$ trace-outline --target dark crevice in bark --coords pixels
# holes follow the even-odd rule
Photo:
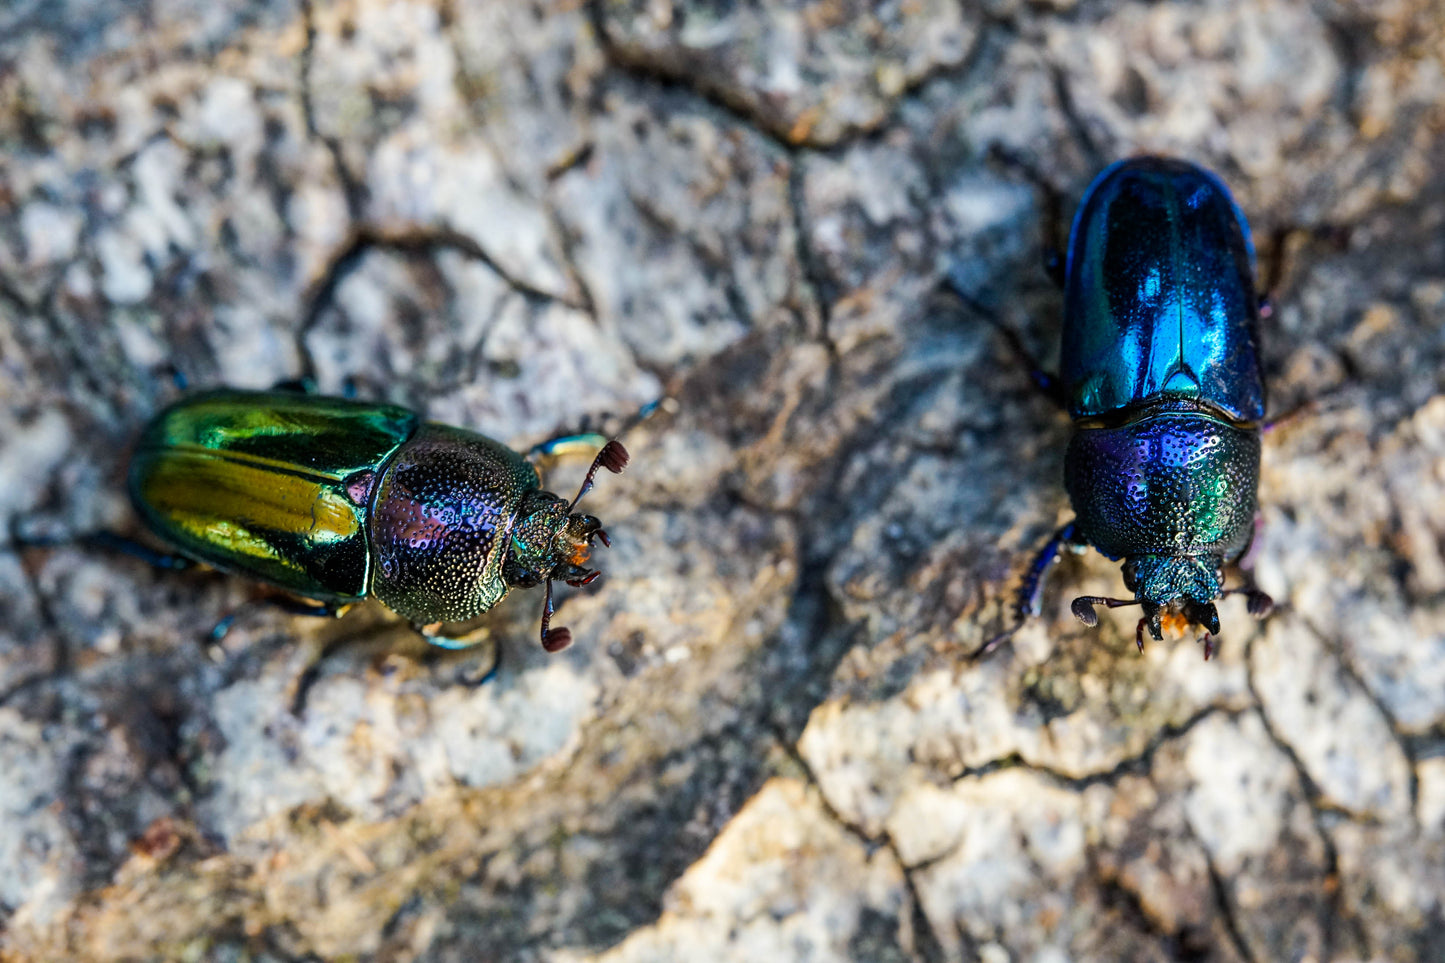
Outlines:
[[[1253,650],[1257,636],[1247,643],[1245,655],[1246,682],[1256,708],[1255,713],[1272,745],[1287,758],[1299,783],[1302,794],[1311,814],[1311,823],[1319,839],[1324,859],[1324,878],[1337,881],[1341,878],[1339,854],[1325,821],[1327,814],[1351,816],[1337,807],[1327,803],[1323,793],[1292,745],[1276,731],[1266,711],[1258,690],[1253,667]],[[1325,897],[1327,910],[1324,914],[1323,930],[1325,959],[1332,958],[1341,941],[1338,929],[1347,918],[1344,903],[1344,886],[1327,886]],[[1362,933],[1354,934],[1356,945],[1363,945]]]
[[[954,783],[969,778],[979,778],[1007,768],[1021,767],[1046,777],[1061,787],[1079,792],[1096,785],[1113,785],[1126,775],[1145,775],[1151,770],[1153,758],[1162,746],[1186,735],[1201,722],[1217,714],[1236,719],[1241,711],[1214,705],[1207,705],[1197,710],[1181,723],[1164,725],[1154,734],[1141,752],[1122,760],[1107,770],[1080,776],[1073,776],[1036,763],[1027,762],[1016,752],[975,767],[969,767],[954,778]]]
[[[354,224],[362,219],[369,193],[365,185],[354,177],[345,160],[343,148],[339,139],[321,133],[316,120],[312,88],[312,72],[317,34],[315,19],[315,8],[313,0],[299,0],[304,23],[306,40],[299,57],[301,106],[308,134],[325,146],[332,160],[332,164],[345,196],[349,216]]]
[[[800,151],[791,158],[788,176],[788,197],[795,233],[793,255],[798,265],[805,292],[810,296],[819,313],[822,339],[834,361],[838,359],[838,351],[829,331],[833,304],[840,295],[840,288],[829,276],[825,266],[811,244],[808,226],[804,164],[807,155]]]
[[[1236,954],[1248,963],[1266,963],[1255,956],[1249,943],[1245,938],[1230,895],[1228,882],[1220,872],[1209,850],[1191,829],[1189,831],[1204,858],[1210,881],[1210,887],[1215,907]]]
[[[1090,873],[1099,889],[1102,906],[1114,911],[1129,928],[1155,940],[1173,963],[1207,963],[1214,958],[1209,939],[1197,932],[1198,928],[1186,925],[1179,931],[1164,929],[1149,913],[1137,891],[1126,886],[1112,874],[1102,871],[1090,854]]]
[[[591,0],[588,9],[593,28],[610,65],[624,75],[649,84],[663,90],[679,92],[704,102],[733,121],[759,134],[784,153],[791,154],[797,147],[760,122],[745,105],[708,86],[689,82],[685,77],[632,55],[617,43],[608,26],[603,0]]]
[[[297,328],[295,338],[301,363],[301,378],[315,379],[316,368],[306,343],[309,334],[319,322],[325,311],[333,306],[337,290],[351,272],[359,267],[366,254],[373,250],[428,257],[445,250],[455,252],[484,265],[514,291],[535,304],[561,304],[578,311],[588,311],[587,305],[557,296],[534,286],[507,271],[471,236],[445,227],[421,227],[398,230],[383,230],[363,227],[353,231],[346,243],[336,252],[320,280],[306,298],[307,307]]]
[[[1419,792],[1418,756],[1415,747],[1405,734],[1397,718],[1387,703],[1368,684],[1338,640],[1326,633],[1308,617],[1302,616],[1301,621],[1333,656],[1339,668],[1367,699],[1386,722],[1392,738],[1407,761],[1409,771],[1408,784],[1409,799],[1412,813],[1418,812]]]
[[[914,868],[907,865],[891,839],[886,835],[879,837],[871,836],[864,828],[851,821],[835,808],[824,791],[811,765],[798,749],[793,737],[775,722],[773,730],[779,746],[803,774],[807,782],[816,793],[821,807],[829,819],[856,839],[868,854],[880,848],[887,848],[903,874],[905,888],[909,896],[909,911],[915,939],[914,953],[925,963],[936,963],[947,958],[941,943],[924,910],[917,885],[912,875]]]
[[[991,24],[1002,22],[980,14],[978,33],[968,51],[955,63],[937,63],[903,84],[896,93],[880,98],[885,104],[877,120],[870,123],[854,123],[835,138],[818,139],[805,134],[801,136],[762,115],[746,96],[722,84],[696,80],[686,69],[666,64],[629,50],[612,35],[602,0],[590,0],[589,12],[593,27],[610,64],[627,75],[672,90],[679,90],[701,99],[767,139],[786,152],[813,150],[838,155],[857,143],[877,139],[892,126],[901,104],[918,96],[933,83],[966,76],[978,63],[987,30]],[[976,14],[965,4],[965,14]]]

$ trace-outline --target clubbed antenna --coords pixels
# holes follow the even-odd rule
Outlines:
[[[624,446],[614,439],[606,442],[595,457],[576,496],[568,507],[569,513],[593,486],[596,473],[603,468],[614,474],[622,472],[631,459]],[[548,653],[560,652],[572,643],[571,631],[564,627],[551,628],[550,623],[554,610],[552,578],[547,578],[544,604],[541,621],[540,636],[542,647]],[[564,578],[570,586],[580,586],[588,584],[597,578],[600,573],[574,567],[570,570],[574,577]],[[584,530],[589,539],[594,535],[602,540],[604,545],[610,545],[610,541],[596,519],[584,518],[591,528]]]
[[[1071,610],[1074,616],[1086,626],[1093,627],[1098,624],[1098,616],[1094,609],[1094,605],[1104,605],[1109,608],[1115,608],[1140,604],[1139,599],[1119,599],[1091,596],[1082,596],[1075,599],[1071,605]]]
[[[552,581],[549,577],[546,581],[545,599],[541,621],[540,639],[543,649],[549,653],[555,653],[564,649],[572,643],[572,637],[570,630],[565,627],[549,628],[550,622],[554,610],[552,588]]]
[[[630,457],[624,446],[618,441],[614,439],[608,441],[598,453],[590,467],[577,494],[568,508],[569,513],[580,500],[593,486],[595,476],[599,469],[605,468],[612,473],[621,473],[629,462]]]

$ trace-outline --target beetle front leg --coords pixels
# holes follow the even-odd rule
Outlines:
[[[526,454],[527,459],[535,461],[545,459],[549,461],[577,454],[593,455],[611,440],[605,435],[594,432],[585,431],[556,436],[533,446]]]
[[[1243,594],[1246,599],[1247,612],[1257,619],[1264,619],[1273,611],[1274,603],[1272,597],[1257,587],[1250,576],[1242,574],[1246,580],[1244,585],[1229,589],[1225,589],[1220,592],[1221,597],[1237,594]]]
[[[446,650],[459,650],[473,647],[488,639],[490,635],[490,627],[483,626],[457,636],[440,635],[440,631],[445,623],[439,622],[422,624],[413,622],[410,627],[430,644]]]
[[[981,659],[1010,638],[1031,618],[1038,616],[1041,612],[1041,602],[1048,570],[1058,558],[1063,546],[1074,543],[1075,523],[1071,521],[1056,531],[1035,556],[1018,590],[1014,607],[1015,622],[1011,627],[994,636],[969,657],[970,661]]]
[[[1233,564],[1243,583],[1238,587],[1222,590],[1219,596],[1224,597],[1235,594],[1242,594],[1246,596],[1247,611],[1257,619],[1263,619],[1273,611],[1274,605],[1272,597],[1258,588],[1253,575],[1253,569],[1258,547],[1258,535],[1262,522],[1262,516],[1256,512],[1251,530],[1249,542],[1239,557]]]

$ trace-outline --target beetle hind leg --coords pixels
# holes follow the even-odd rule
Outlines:
[[[71,539],[43,537],[35,538],[17,535],[12,540],[20,547],[54,547],[69,543],[77,543],[86,547],[125,554],[139,559],[152,567],[174,571],[182,571],[195,567],[198,563],[188,557],[158,550],[127,536],[108,530],[101,530],[82,534]]]
[[[218,661],[224,654],[224,641],[236,621],[249,610],[264,606],[272,607],[293,615],[328,618],[338,618],[351,608],[352,603],[326,602],[278,594],[258,596],[248,600],[225,614],[215,623],[202,639],[203,648],[214,661]]]

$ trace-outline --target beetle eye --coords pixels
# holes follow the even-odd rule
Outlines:
[[[543,580],[541,576],[531,570],[514,565],[509,565],[505,574],[505,578],[509,585],[519,588],[529,588],[540,584]]]
[[[1122,574],[1125,586],[1129,591],[1133,592],[1137,591],[1136,581],[1137,577],[1137,560],[1133,558],[1127,558],[1122,568]]]

